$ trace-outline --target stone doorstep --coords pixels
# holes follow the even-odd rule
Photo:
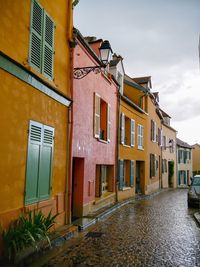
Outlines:
[[[196,212],[195,214],[194,212],[194,217],[199,225],[200,227],[200,212]]]
[[[78,232],[78,227],[74,225],[66,225],[61,227],[57,229],[56,228],[55,234],[54,232],[50,238],[51,239],[51,243],[52,247],[56,247],[62,245],[63,242],[72,238],[73,237],[77,236]]]

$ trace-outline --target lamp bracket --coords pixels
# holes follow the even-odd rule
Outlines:
[[[92,71],[96,74],[100,73],[102,68],[105,68],[105,66],[91,66],[89,67],[84,67],[78,68],[74,68],[74,74],[73,72],[74,79],[81,79],[83,78]]]

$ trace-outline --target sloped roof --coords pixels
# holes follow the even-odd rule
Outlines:
[[[118,59],[111,60],[109,64],[111,66],[109,67],[115,66],[122,60],[120,58],[116,58]]]
[[[159,108],[164,118],[165,117],[171,118],[167,113],[160,108]]]
[[[176,142],[178,146],[186,148],[188,148],[192,149],[192,146],[191,146],[187,143],[183,141],[178,138],[176,138]]]
[[[144,84],[150,82],[150,89],[152,87],[151,82],[151,76],[143,76],[145,77],[140,77],[132,78],[136,83],[140,84]]]

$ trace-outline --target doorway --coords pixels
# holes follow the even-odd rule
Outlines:
[[[72,164],[72,200],[71,207],[72,221],[82,216],[83,208],[83,190],[84,172],[84,158],[75,158],[74,156]]]
[[[141,178],[140,165],[140,161],[136,161],[136,192],[137,194],[141,193],[141,186],[140,182]]]

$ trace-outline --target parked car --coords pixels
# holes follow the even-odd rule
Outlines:
[[[188,191],[188,206],[191,207],[189,206],[199,205],[200,208],[200,202],[199,204],[200,200],[200,175],[195,175],[192,179],[192,181]]]

